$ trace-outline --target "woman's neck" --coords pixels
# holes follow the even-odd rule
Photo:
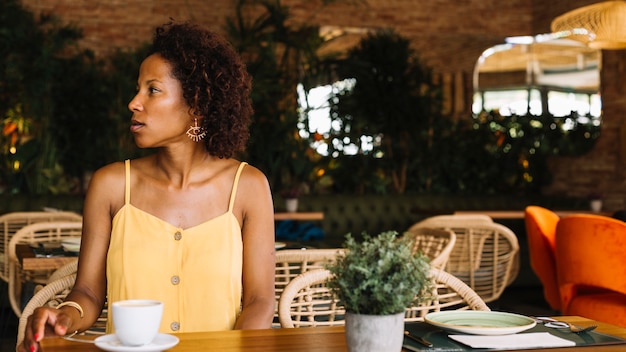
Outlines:
[[[202,178],[206,178],[206,174],[213,164],[220,159],[212,156],[203,148],[199,151],[197,147],[195,151],[182,153],[180,151],[175,153],[170,150],[160,150],[156,154],[153,160],[154,171],[168,180],[175,187],[183,188],[187,185],[194,182],[196,175]]]

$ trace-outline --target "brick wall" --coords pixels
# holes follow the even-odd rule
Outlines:
[[[51,12],[61,17],[65,22],[75,24],[83,29],[84,37],[81,44],[95,51],[97,55],[105,55],[116,48],[122,48],[135,47],[145,42],[150,41],[154,27],[168,21],[170,17],[179,20],[192,20],[203,23],[217,31],[223,32],[224,18],[234,13],[234,1],[227,0],[72,0],[22,0],[22,4],[27,8],[36,13],[43,12]]]
[[[322,25],[373,28],[392,28],[410,40],[424,62],[435,69],[444,85],[448,96],[445,108],[457,118],[470,117],[471,77],[475,62],[484,49],[504,41],[507,36],[530,35],[549,32],[551,19],[572,9],[597,2],[597,0],[561,0],[551,1],[529,0],[384,0],[346,1],[320,9],[320,0],[282,0],[283,4],[291,7],[294,22],[312,22]],[[76,24],[84,29],[85,38],[81,44],[94,50],[97,55],[105,55],[117,47],[133,47],[150,40],[153,28],[172,17],[178,20],[192,20],[209,26],[223,34],[225,19],[234,15],[234,0],[22,0],[23,4],[35,12],[52,11],[65,21]],[[544,191],[549,194],[561,194],[571,196],[584,196],[597,190],[605,195],[605,209],[610,211],[625,208],[626,188],[623,166],[626,161],[626,125],[623,116],[626,112],[624,51],[606,52],[603,59],[602,90],[604,113],[602,135],[595,149],[586,155],[576,158],[560,158],[549,161],[555,182]]]

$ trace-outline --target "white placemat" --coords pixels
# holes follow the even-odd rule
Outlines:
[[[449,335],[450,338],[473,348],[488,348],[511,349],[548,348],[546,347],[567,347],[576,346],[575,342],[555,336],[547,332],[539,332],[537,333],[523,333],[507,335]]]

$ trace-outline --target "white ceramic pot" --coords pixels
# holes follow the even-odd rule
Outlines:
[[[350,352],[400,352],[402,348],[404,325],[404,312],[392,315],[370,315],[346,313],[345,321],[346,339],[348,350]]]
[[[285,199],[285,205],[287,212],[297,212],[298,206],[298,199],[296,198],[288,198],[290,199]]]
[[[590,201],[590,209],[594,212],[600,212],[602,209],[602,200],[600,199],[595,199]]]

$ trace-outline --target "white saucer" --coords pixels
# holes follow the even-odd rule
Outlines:
[[[102,350],[116,352],[160,352],[170,348],[180,343],[178,337],[167,334],[158,334],[152,342],[148,344],[140,346],[123,346],[114,333],[107,335],[101,336],[95,339],[95,345]]]

